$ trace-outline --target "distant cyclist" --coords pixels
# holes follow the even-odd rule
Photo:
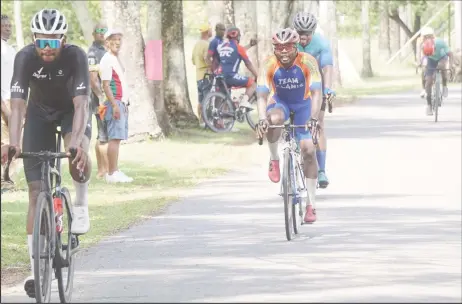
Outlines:
[[[323,95],[328,98],[335,96],[335,92],[332,88],[333,82],[333,59],[329,41],[318,33],[314,33],[317,27],[317,22],[316,18],[313,14],[305,12],[298,12],[293,20],[293,26],[300,36],[300,42],[297,49],[301,52],[305,52],[315,57],[318,63],[322,76]],[[323,101],[319,118],[320,131],[319,134],[319,144],[317,148],[316,154],[319,167],[318,179],[319,187],[324,188],[328,187],[329,181],[325,172],[326,155],[327,147],[327,141],[325,131],[324,119],[326,104],[327,103]]]
[[[443,39],[435,37],[433,29],[429,27],[426,27],[421,30],[421,34],[423,38],[422,49],[422,55],[427,56],[427,64],[425,70],[425,84],[427,104],[426,110],[426,114],[430,116],[434,114],[432,109],[431,101],[433,77],[436,71],[436,68],[447,69],[449,65],[453,69],[454,63],[453,53],[450,50],[447,44]],[[443,98],[448,96],[447,80],[448,78],[447,71],[442,71]]]
[[[290,111],[294,111],[294,123],[298,125],[311,124],[313,128],[317,127],[322,102],[321,81],[321,75],[315,58],[307,53],[298,52],[297,47],[299,36],[295,30],[289,28],[279,30],[273,35],[272,40],[275,54],[269,58],[262,67],[258,80],[258,111],[260,119],[256,129],[257,133],[261,137],[266,133],[270,152],[269,177],[272,182],[277,183],[280,179],[280,172],[278,148],[278,140],[281,133],[281,129],[269,129],[268,125],[281,125],[289,118]],[[304,173],[306,178],[307,194],[307,200],[306,213],[304,218],[305,222],[316,222],[316,207],[315,202],[318,173],[315,153],[316,149],[311,138],[311,132],[303,129],[296,129],[296,136],[299,141],[304,162]]]
[[[257,78],[257,72],[250,60],[244,47],[239,44],[241,36],[240,30],[236,27],[232,26],[227,30],[226,37],[227,39],[220,44],[217,49],[220,61],[220,65],[219,69],[224,76],[226,84],[230,87],[245,87],[246,89],[245,93],[240,101],[240,106],[243,107],[252,109],[252,106],[249,102],[250,97],[254,94],[257,86],[254,79],[238,73],[241,61],[243,61],[252,74]]]
[[[71,148],[77,149],[77,155],[69,164],[70,173],[73,179],[76,193],[73,209],[74,216],[71,229],[74,234],[85,234],[89,229],[90,225],[88,211],[88,187],[91,170],[90,159],[87,154],[89,147],[91,132],[91,115],[89,115],[89,97],[90,91],[89,68],[86,53],[80,47],[65,43],[68,26],[65,16],[56,9],[43,9],[34,15],[30,24],[34,42],[18,52],[15,58],[11,89],[10,144],[1,147],[1,159],[3,164],[8,160],[8,147],[15,147],[17,157],[22,150],[29,152],[54,151],[56,138],[54,124],[59,124],[64,138],[64,145],[67,152]],[[34,274],[34,265],[32,255],[32,237],[35,212],[36,200],[40,191],[41,168],[39,159],[24,159],[24,168],[29,190],[29,205],[27,219],[27,232],[28,244],[32,273],[25,281],[24,288],[29,297],[35,298]],[[23,148],[20,147],[23,111],[27,111],[24,128]],[[79,182],[79,173],[82,169],[86,179],[83,183]]]

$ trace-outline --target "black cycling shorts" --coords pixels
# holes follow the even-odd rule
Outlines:
[[[73,123],[74,109],[65,112],[59,111],[49,111],[29,101],[27,107],[24,129],[24,133],[22,151],[25,152],[56,151],[56,127],[61,125],[61,132],[63,139],[66,134],[71,132]],[[23,161],[26,180],[28,183],[42,179],[41,178],[41,164],[40,160],[33,158],[25,158]],[[91,115],[87,115],[89,116],[85,133],[88,138],[91,139]]]

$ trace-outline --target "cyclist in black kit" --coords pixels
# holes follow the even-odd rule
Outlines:
[[[31,21],[31,30],[34,35],[34,43],[26,46],[17,53],[14,64],[14,71],[11,84],[10,144],[2,147],[1,152],[2,163],[6,162],[9,147],[14,147],[18,156],[21,150],[19,146],[21,134],[23,112],[26,111],[24,129],[23,150],[27,152],[55,151],[55,126],[60,125],[64,140],[65,149],[77,148],[77,155],[69,164],[70,172],[74,182],[76,193],[73,208],[74,217],[71,229],[74,234],[83,234],[88,232],[90,226],[88,211],[88,186],[91,169],[91,164],[87,154],[91,135],[91,115],[89,115],[89,98],[90,92],[89,69],[86,53],[78,46],[65,44],[68,26],[65,16],[55,9],[43,9],[34,15]],[[41,168],[37,159],[24,159],[24,168],[29,190],[29,206],[27,218],[27,224],[28,244],[32,270],[32,276],[26,279],[24,287],[29,297],[35,297],[34,281],[33,276],[32,239],[36,200],[40,190]],[[84,173],[85,178],[84,182],[80,182],[79,171]],[[30,93],[26,110],[26,101],[30,89]]]

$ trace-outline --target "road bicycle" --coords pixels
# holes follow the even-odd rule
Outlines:
[[[442,77],[441,72],[446,71],[450,71],[451,75],[448,79],[452,78],[452,70],[450,69],[444,69],[438,68],[432,69],[428,68],[426,69],[432,70],[436,70],[436,71],[433,78],[432,89],[431,103],[432,109],[434,113],[434,121],[437,122],[438,120],[438,111],[439,109],[442,105],[443,98],[442,81]]]
[[[17,158],[38,158],[41,162],[41,189],[37,198],[33,232],[34,285],[29,288],[35,291],[35,298],[37,303],[49,303],[51,298],[52,268],[58,283],[58,290],[61,303],[70,303],[72,296],[75,255],[79,249],[79,242],[78,235],[71,234],[71,228],[73,216],[71,200],[69,190],[62,185],[61,168],[61,159],[65,158],[74,159],[77,150],[71,149],[70,154],[61,152],[61,132],[58,126],[56,132],[57,137],[56,152],[45,151],[37,152],[23,152]],[[10,148],[8,160],[4,172],[4,182],[13,183],[9,176],[9,167],[15,152],[14,148]],[[81,180],[84,180],[84,176],[80,175]]]
[[[285,230],[287,240],[289,241],[298,233],[299,225],[304,225],[304,213],[302,193],[306,191],[305,177],[303,171],[302,158],[300,148],[295,136],[295,129],[300,128],[312,130],[310,125],[294,125],[294,112],[291,112],[289,122],[279,125],[272,125],[268,127],[274,129],[279,128],[283,129],[281,137],[283,140],[282,146],[283,154],[283,170],[280,194],[283,198],[284,204]],[[318,144],[318,134],[319,128],[316,128],[312,133],[312,139],[315,146]],[[262,145],[263,139],[259,138],[259,145]],[[299,220],[297,220],[297,205],[298,207],[298,216]]]
[[[253,105],[254,109],[251,110],[239,107],[238,101],[233,99],[229,87],[227,86],[223,75],[206,74],[210,82],[210,92],[204,97],[202,105],[202,116],[205,123],[213,132],[220,133],[229,132],[233,127],[236,120],[241,123],[245,120],[254,131],[257,118],[257,97],[255,92],[249,100],[249,103]]]

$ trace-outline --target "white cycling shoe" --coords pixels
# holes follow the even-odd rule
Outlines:
[[[74,234],[79,235],[84,234],[88,232],[90,228],[90,221],[89,217],[88,206],[73,206],[73,218],[71,228],[71,232]]]

